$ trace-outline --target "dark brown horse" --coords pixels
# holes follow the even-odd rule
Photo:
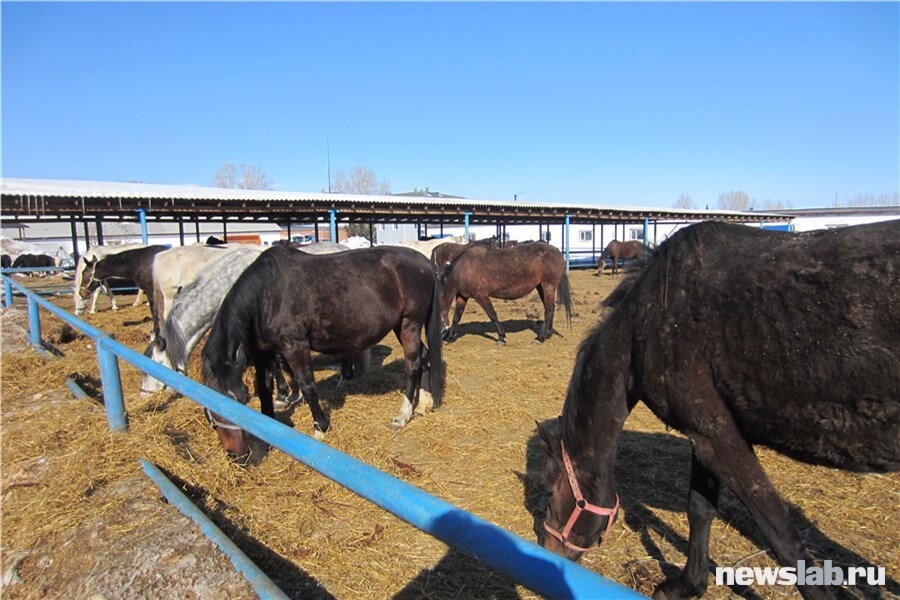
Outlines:
[[[764,445],[800,461],[855,471],[896,471],[900,467],[900,293],[900,221],[800,234],[762,231],[739,225],[707,222],[682,230],[661,246],[644,271],[623,282],[605,302],[613,310],[580,346],[560,421],[560,437],[539,431],[550,454],[544,475],[551,494],[545,521],[545,547],[575,559],[611,525],[618,504],[613,471],[617,445],[625,420],[640,399],[667,425],[688,435],[693,445],[688,512],[690,531],[688,561],[679,578],[664,582],[656,591],[656,598],[683,598],[702,595],[707,588],[709,529],[717,511],[720,483],[729,487],[748,509],[781,564],[794,567],[801,559],[813,563],[782,501],[754,453],[753,445]],[[807,598],[831,598],[829,587],[803,586],[800,591]],[[576,510],[575,495],[584,498]]]
[[[203,375],[205,384],[240,401],[246,402],[242,377],[247,366],[256,366],[256,386],[263,414],[274,415],[271,371],[277,354],[284,356],[312,413],[316,438],[329,429],[329,419],[320,407],[313,373],[311,351],[342,357],[360,354],[393,330],[403,347],[407,384],[399,415],[391,421],[395,429],[405,426],[418,406],[420,412],[441,405],[444,378],[438,309],[439,285],[429,261],[419,253],[403,247],[385,246],[326,255],[312,255],[278,245],[266,251],[239,276],[222,303],[203,351]],[[242,430],[218,416],[210,414],[224,448],[238,458],[247,455],[247,446]],[[427,352],[421,340],[424,328],[427,340]]]
[[[553,320],[558,296],[566,311],[567,319],[571,322],[571,296],[564,257],[558,249],[544,242],[529,242],[505,249],[496,249],[486,244],[480,243],[466,245],[450,263],[445,265],[441,274],[443,290],[441,296],[440,313],[445,330],[444,338],[450,342],[456,338],[459,322],[469,298],[473,298],[485,311],[498,332],[498,344],[505,344],[505,333],[489,298],[518,299],[536,289],[544,305],[544,319],[536,340],[542,343],[553,334]],[[455,298],[455,311],[452,325],[447,329],[447,312]]]
[[[621,242],[617,240],[613,240],[608,244],[606,248],[602,253],[600,258],[596,275],[601,274],[605,267],[605,262],[608,257],[611,261],[613,275],[617,274],[619,260],[623,261],[637,259],[645,262],[648,252],[641,241],[633,241]]]

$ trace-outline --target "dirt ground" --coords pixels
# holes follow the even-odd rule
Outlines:
[[[254,595],[229,564],[191,523],[166,504],[135,462],[138,457],[157,463],[287,593],[294,598],[532,598],[534,594],[428,536],[287,457],[256,445],[253,466],[243,467],[228,461],[196,404],[166,390],[142,399],[139,372],[127,365],[121,367],[129,419],[128,434],[107,434],[94,352],[88,340],[60,338],[60,321],[42,314],[44,337],[62,356],[52,360],[41,358],[26,345],[23,300],[2,315],[2,592],[10,597],[118,597],[241,598]],[[379,366],[341,388],[327,358],[317,360],[318,389],[332,416],[328,444],[530,540],[537,540],[544,508],[538,484],[543,461],[534,421],[548,422],[559,414],[578,342],[599,317],[599,304],[620,279],[578,271],[571,274],[575,313],[571,331],[558,311],[556,336],[541,346],[533,343],[535,322],[542,314],[536,294],[515,302],[496,301],[495,307],[508,332],[506,348],[495,345],[495,333],[483,312],[471,302],[462,321],[460,340],[444,347],[449,379],[443,408],[413,420],[404,431],[393,433],[388,424],[400,405],[403,377],[397,340],[387,338],[376,350]],[[639,404],[629,419],[619,447],[616,476],[624,513],[606,546],[584,557],[584,566],[646,594],[684,563],[687,544],[686,500],[690,457],[689,443]],[[760,459],[790,507],[793,519],[814,555],[844,565],[884,565],[890,579],[887,589],[850,589],[845,595],[875,597],[900,593],[896,580],[900,574],[899,475],[859,475],[804,465],[760,448]],[[762,536],[742,506],[726,493],[711,535],[711,557],[717,565],[774,566]],[[103,299],[100,313],[85,318],[130,347],[143,351],[150,329],[147,306],[110,311]],[[707,598],[793,596],[794,588],[768,587],[731,589],[711,584]],[[313,431],[309,410],[303,405],[276,416],[305,434]],[[92,399],[74,400],[63,385],[67,375],[78,379]],[[196,350],[188,374],[199,379]]]

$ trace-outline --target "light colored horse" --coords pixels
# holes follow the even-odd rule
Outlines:
[[[438,246],[445,243],[453,243],[464,244],[466,241],[464,236],[451,236],[425,241],[416,241],[410,240],[402,242],[398,245],[410,248],[419,252],[431,260],[433,250]]]
[[[144,247],[143,244],[127,244],[115,246],[95,246],[87,250],[79,257],[76,267],[73,289],[75,301],[75,314],[79,315],[84,312],[86,301],[79,294],[86,260],[99,259],[109,255]],[[107,294],[111,302],[111,310],[115,311],[118,309],[114,295],[107,286],[103,285],[93,293],[90,311],[91,315],[97,312],[97,303],[101,293]],[[138,289],[138,293],[133,305],[139,306],[145,298],[142,291]]]
[[[262,252],[262,247],[242,245],[234,249],[205,267],[193,281],[187,284],[178,292],[171,309],[155,340],[153,340],[145,353],[156,362],[184,373],[191,353],[211,326],[218,310],[226,295],[240,275]],[[324,242],[306,246],[299,250],[312,254],[328,254],[346,251],[346,247],[340,244]],[[142,392],[151,393],[163,388],[165,384],[145,374],[141,386]]]
[[[194,281],[204,269],[221,258],[239,249],[248,248],[262,250],[259,246],[236,244],[209,246],[201,244],[189,246],[175,247],[160,253],[153,260],[153,278],[155,315],[155,332],[164,323],[173,307],[175,298],[179,291]]]

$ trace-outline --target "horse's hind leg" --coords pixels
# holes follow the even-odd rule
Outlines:
[[[146,298],[146,296],[143,291],[139,287],[138,290],[137,295],[134,302],[132,306],[140,306]]]
[[[723,483],[730,488],[746,507],[768,541],[778,560],[784,566],[795,567],[801,559],[812,566],[813,562],[789,516],[786,506],[763,469],[751,446],[743,438],[734,423],[720,418],[714,435],[690,434],[697,460]],[[802,596],[808,599],[834,598],[827,586],[798,586]]]
[[[397,430],[402,428],[407,424],[418,404],[418,394],[416,393],[420,386],[423,364],[421,333],[422,324],[405,318],[396,334],[403,348],[404,354],[404,364],[407,380],[404,397],[398,415],[392,419],[391,424],[392,429]]]
[[[475,297],[476,302],[480,305],[496,328],[498,333],[498,337],[497,344],[502,345],[506,345],[505,332],[499,320],[491,302],[488,297]]]
[[[688,516],[690,529],[688,559],[683,571],[677,579],[668,580],[659,586],[654,594],[654,598],[686,598],[703,596],[708,585],[709,541],[711,525],[717,513],[718,500],[720,483],[717,477],[701,464],[696,455],[692,452],[692,465],[689,498]]]
[[[541,300],[544,306],[544,319],[537,337],[537,342],[544,342],[552,336],[553,332],[553,321],[555,313],[556,297],[556,286],[547,283],[543,283],[538,285],[537,289]]]
[[[330,425],[329,419],[320,406],[316,389],[309,342],[305,340],[293,342],[289,347],[285,348],[282,354],[287,361],[299,383],[303,398],[309,405],[314,424],[314,437],[321,440]]]
[[[290,389],[285,377],[286,364],[283,357],[279,354],[275,354],[274,359],[274,365],[272,372],[278,393],[275,399],[275,407],[281,410],[286,408],[297,401],[299,397],[299,391],[296,381],[292,379],[292,385]]]

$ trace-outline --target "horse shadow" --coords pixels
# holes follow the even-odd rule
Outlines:
[[[422,569],[418,575],[393,596],[393,600],[417,600],[421,598],[464,598],[476,600],[516,600],[520,598],[514,581],[485,565],[476,558],[452,547],[436,565]],[[480,548],[478,541],[485,527],[468,514],[460,511],[444,513],[436,519],[433,525],[433,533],[437,538],[448,536],[461,541],[470,548]],[[533,556],[519,567],[532,575],[540,574],[543,580],[556,589],[551,590],[550,597],[573,600],[576,596],[567,586],[560,569],[552,563]],[[496,556],[513,556],[518,553],[511,543],[501,539],[484,546],[484,552]]]
[[[330,593],[313,577],[294,563],[268,547],[236,525],[225,515],[228,505],[210,494],[204,488],[191,484],[164,470],[168,478],[227,535],[250,560],[254,563],[291,599],[334,600],[334,596]]]
[[[485,322],[479,321],[477,322],[460,323],[458,327],[457,335],[450,343],[457,341],[465,335],[469,334],[481,336],[492,341],[497,341],[497,330],[494,324],[489,321]],[[538,320],[524,319],[514,319],[500,322],[507,334],[519,333],[525,331],[532,331],[536,336],[542,321]]]
[[[648,558],[656,560],[666,578],[675,577],[680,573],[680,566],[668,563],[654,538],[668,540],[687,560],[688,540],[659,517],[653,509],[686,513],[690,473],[691,443],[686,439],[669,434],[640,432],[624,430],[620,437],[615,468],[616,484],[625,520],[630,529],[637,532]],[[798,506],[786,501],[791,518],[811,554],[818,560],[831,559],[835,565],[874,567],[869,560],[835,541],[817,527]],[[526,447],[526,473],[517,475],[523,484],[524,506],[534,516],[533,530],[537,539],[544,539],[543,523],[547,499],[542,484],[543,473],[546,456],[540,436],[536,434],[529,438]],[[722,485],[718,518],[727,523],[762,551],[770,552],[768,543],[744,506],[726,487]],[[850,589],[869,598],[895,597],[900,590],[897,582],[889,577],[884,588],[862,585]],[[734,593],[746,598],[759,598],[750,588],[736,585],[730,587]],[[715,586],[714,577],[716,565],[715,552],[712,547],[710,566],[710,587]],[[847,589],[834,587],[832,591],[840,598],[854,597]],[[541,424],[552,430],[557,429],[557,419],[552,419]],[[636,561],[625,564],[629,566],[637,565]]]

